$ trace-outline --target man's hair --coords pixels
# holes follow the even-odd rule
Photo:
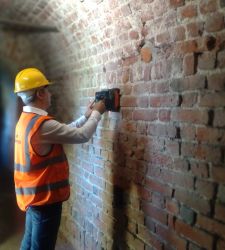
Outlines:
[[[17,97],[18,95],[22,100],[25,105],[27,105],[35,100],[36,90],[37,89],[32,89],[34,90],[30,90],[26,91],[17,93]]]

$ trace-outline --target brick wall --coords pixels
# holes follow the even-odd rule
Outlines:
[[[46,24],[54,24],[61,30],[59,34],[34,35],[33,42],[44,64],[49,77],[56,80],[55,101],[54,111],[60,120],[67,121],[84,112],[85,106],[97,90],[104,88],[120,87],[121,95],[121,113],[105,113],[93,138],[85,145],[65,146],[70,165],[71,198],[64,206],[60,235],[67,249],[134,249],[138,250],[163,249],[219,249],[225,249],[225,200],[224,196],[225,184],[225,70],[225,0],[147,0],[137,1],[129,0],[121,1],[117,0],[69,1],[53,0],[47,2],[38,0],[34,6],[29,6],[29,1],[25,1],[23,8],[14,13],[16,17]],[[32,8],[27,18],[21,15],[26,8]]]

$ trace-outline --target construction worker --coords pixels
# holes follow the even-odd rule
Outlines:
[[[50,83],[43,74],[42,72],[35,68],[26,68],[18,73],[15,80],[15,92],[21,98],[25,105],[22,113],[16,126],[15,137],[15,169],[14,173],[15,189],[18,206],[22,211],[26,211],[26,218],[25,231],[21,246],[21,250],[54,250],[61,218],[62,202],[68,199],[70,194],[69,180],[69,168],[67,159],[63,149],[62,144],[73,144],[84,143],[88,141],[94,133],[103,113],[105,112],[105,106],[104,101],[100,101],[94,104],[88,106],[86,113],[77,120],[68,125],[60,123],[46,113],[51,103],[51,95],[48,89]]]

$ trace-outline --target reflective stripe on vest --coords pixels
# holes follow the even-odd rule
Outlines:
[[[60,156],[59,156],[49,159],[46,160],[40,163],[27,165],[28,164],[24,165],[18,164],[14,164],[14,168],[15,170],[21,172],[25,172],[23,173],[39,170],[48,167],[53,166],[57,163],[63,162],[66,161],[66,158],[64,154]],[[30,157],[29,160],[30,162]],[[26,161],[27,163],[27,158]]]
[[[50,184],[48,184],[36,187],[17,188],[15,190],[17,195],[29,195],[36,194],[42,192],[51,191],[68,186],[69,184],[68,180],[64,180],[62,181]]]

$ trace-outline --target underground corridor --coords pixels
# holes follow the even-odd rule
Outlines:
[[[63,202],[62,215],[55,250],[225,250],[225,46],[225,0],[219,0],[35,0],[0,0],[0,174],[0,250],[16,250],[20,248],[25,226],[25,212],[19,209],[16,199],[14,176],[14,160],[15,128],[24,107],[23,102],[14,91],[16,74],[25,68],[38,68],[52,84],[49,89],[51,93],[51,105],[48,112],[52,119],[64,124],[68,124],[85,114],[88,103],[93,102],[97,103],[97,93],[114,93],[113,101],[118,107],[114,110],[107,108],[101,118],[95,131],[87,142],[74,144],[64,143],[63,146],[69,165],[70,198]],[[102,99],[113,98],[104,94]]]

